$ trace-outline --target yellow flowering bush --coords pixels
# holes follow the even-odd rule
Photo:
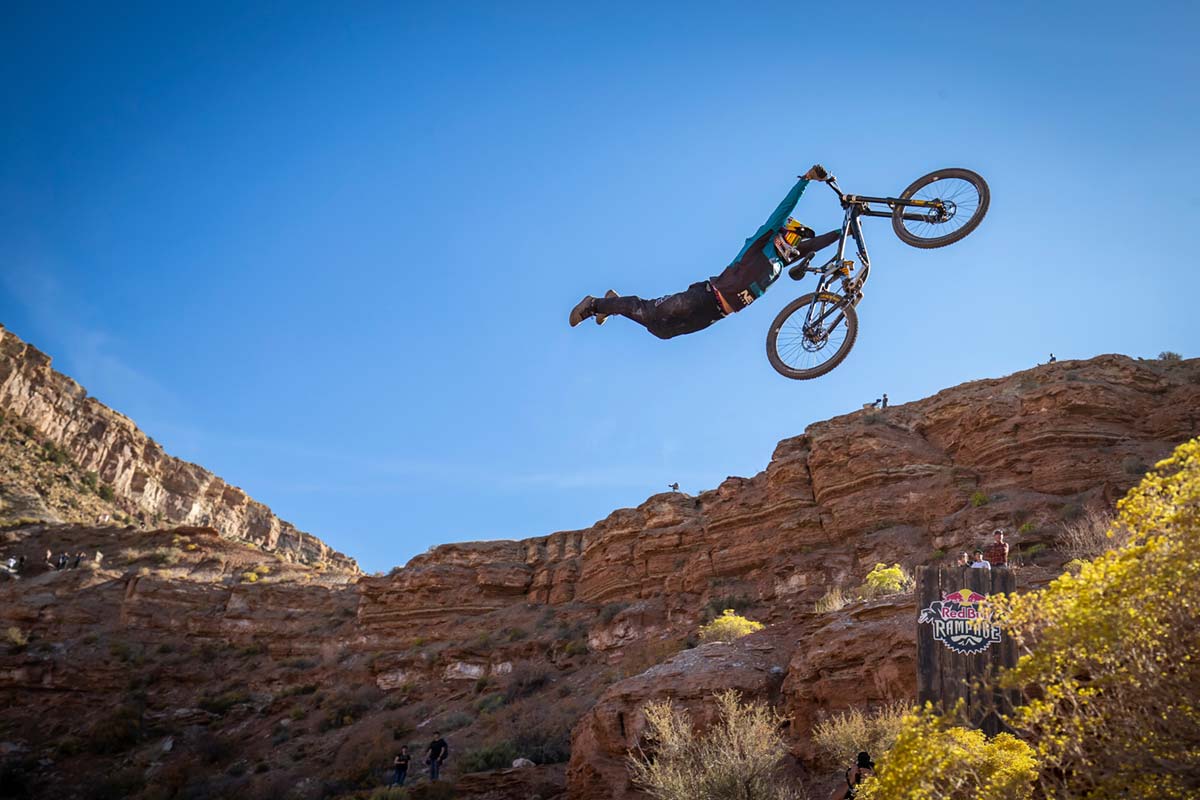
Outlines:
[[[864,582],[858,589],[859,595],[865,599],[869,599],[897,593],[907,590],[912,583],[912,579],[900,564],[894,564],[890,567],[883,563],[877,563],[866,577]]]
[[[700,639],[705,642],[720,641],[728,642],[749,634],[764,629],[763,624],[736,614],[733,609],[725,609],[721,616],[700,627],[699,632]]]
[[[1033,748],[1010,734],[1002,733],[989,740],[982,731],[956,726],[927,707],[906,715],[894,745],[879,759],[877,776],[866,778],[859,796],[865,800],[1024,800],[1031,797],[1038,770]]]
[[[1200,587],[1200,438],[1180,445],[1120,501],[1110,535],[1129,536],[1129,542],[1090,561],[1082,561],[1043,590],[997,600],[995,611],[1022,654],[1016,667],[1003,678],[1006,686],[1026,689],[1032,699],[1008,721],[1037,748],[1043,786],[1049,796],[1106,800],[1119,798],[1194,799],[1200,782]]]

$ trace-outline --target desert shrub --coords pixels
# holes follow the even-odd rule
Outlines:
[[[142,719],[140,711],[135,707],[127,705],[119,707],[111,713],[94,724],[88,732],[85,744],[88,750],[95,754],[114,754],[122,752],[135,744],[140,739],[142,728]]]
[[[1030,521],[1026,521],[1017,529],[1018,534],[1025,535],[1029,534],[1036,530],[1036,526],[1034,522]]]
[[[1148,465],[1138,456],[1131,455],[1126,457],[1122,461],[1122,468],[1125,473],[1132,475],[1141,476],[1147,471]]]
[[[1182,357],[1179,353],[1172,351],[1163,351],[1158,354],[1158,360],[1159,360],[1171,363],[1182,361]]]
[[[701,640],[705,642],[723,641],[728,642],[763,629],[763,624],[736,614],[733,609],[726,609],[722,614],[711,622],[700,627],[698,634]]]
[[[28,634],[24,633],[19,627],[11,626],[6,629],[5,638],[6,641],[13,652],[18,652],[24,649],[28,645],[29,639]]]
[[[755,605],[754,601],[745,595],[729,595],[709,600],[704,609],[703,620],[707,623],[717,618],[727,610],[731,609],[738,614],[743,614]]]
[[[610,602],[602,607],[598,615],[601,622],[605,624],[609,623],[622,611],[628,607],[628,603],[618,602]]]
[[[727,691],[715,696],[719,717],[717,722],[702,734],[694,730],[688,712],[676,708],[668,701],[652,703],[643,709],[647,723],[648,754],[640,747],[628,757],[628,768],[634,783],[659,800],[697,800],[701,798],[720,800],[788,800],[800,796],[780,770],[788,755],[787,746],[779,731],[781,720],[762,703],[742,704],[737,691]]]
[[[64,465],[72,462],[70,454],[64,449],[49,441],[42,443],[42,459],[58,465]]]
[[[112,486],[107,484],[101,484],[97,493],[101,499],[107,502],[113,502],[115,499],[115,492]]]
[[[1200,687],[1200,606],[1190,598],[1200,579],[1200,438],[1181,444],[1118,503],[1117,525],[1128,531],[1128,542],[1061,576],[1044,589],[996,601],[996,611],[1022,655],[1003,680],[1008,687],[1041,686],[1038,698],[1017,709],[1008,722],[1037,747],[1043,787],[1048,795],[1087,798],[1186,798],[1200,782],[1200,718],[1194,702]]]
[[[894,564],[890,567],[882,563],[877,563],[867,575],[864,582],[857,590],[859,596],[865,599],[871,599],[899,593],[908,590],[912,584],[912,578],[899,563]]]
[[[987,505],[989,502],[989,496],[985,493],[981,491],[975,491],[970,497],[970,502],[972,506],[978,508]]]
[[[179,551],[170,547],[157,547],[144,556],[159,566],[169,566],[178,563],[181,557]]]
[[[951,798],[965,800],[1025,800],[1031,797],[1037,772],[1037,763],[1033,749],[1029,745],[1009,734],[1002,733],[989,740],[982,731],[958,727],[927,709],[903,716],[894,745],[878,759],[877,776],[865,779],[859,795],[865,800],[891,800],[895,798]]]
[[[814,611],[818,613],[827,613],[839,610],[845,606],[848,601],[840,587],[835,586],[826,592],[814,605]]]
[[[465,773],[487,771],[508,768],[517,756],[516,750],[511,740],[503,740],[465,752],[459,761],[459,768]]]
[[[515,700],[529,695],[539,690],[548,684],[551,679],[551,669],[545,664],[526,661],[515,663],[508,679],[504,694],[504,698],[507,703],[511,703]]]
[[[243,690],[235,689],[217,695],[205,696],[198,701],[198,705],[201,709],[217,715],[223,715],[236,705],[248,703],[251,697]]]
[[[252,571],[245,571],[240,574],[240,577],[243,582],[254,583],[259,580],[259,575]]]
[[[261,577],[271,574],[271,567],[267,565],[259,565],[255,567],[254,566],[253,571]]]
[[[1084,508],[1078,503],[1072,502],[1061,505],[1059,509],[1059,514],[1062,520],[1069,522],[1073,521],[1081,517],[1084,513]]]
[[[569,656],[581,655],[585,654],[589,651],[587,643],[584,639],[575,639],[566,643],[562,649],[563,654]]]
[[[515,642],[524,640],[529,637],[529,632],[523,628],[512,626],[504,628],[500,631],[500,635],[506,642]]]
[[[1072,559],[1090,560],[1128,541],[1129,533],[1123,526],[1116,524],[1112,514],[1096,508],[1089,508],[1081,514],[1079,518],[1063,524],[1056,538],[1056,545],[1065,555]]]
[[[875,710],[866,712],[857,708],[821,718],[813,728],[812,738],[820,760],[829,765],[850,764],[858,752],[881,753],[892,747],[900,730],[902,719],[909,710],[909,705],[902,702],[893,702]]]
[[[443,716],[440,721],[439,725],[440,729],[447,732],[456,730],[467,726],[474,722],[475,717],[469,713],[462,711],[453,711]]]
[[[95,493],[98,485],[98,477],[97,473],[93,471],[89,471],[84,474],[80,481],[85,490]]]
[[[475,710],[481,714],[493,711],[505,705],[505,694],[498,692],[485,695],[478,700],[474,705]]]

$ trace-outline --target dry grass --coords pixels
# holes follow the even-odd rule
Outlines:
[[[829,613],[840,610],[849,602],[840,587],[835,586],[831,589],[814,604],[814,611],[817,613]]]
[[[1128,531],[1115,522],[1113,515],[1107,511],[1095,508],[1087,508],[1075,519],[1063,524],[1056,539],[1057,547],[1070,559],[1092,560],[1107,551],[1124,545],[1130,538]]]
[[[659,800],[790,800],[801,796],[791,779],[782,772],[788,757],[787,746],[780,733],[780,718],[767,706],[754,702],[743,705],[737,692],[731,690],[715,697],[719,720],[702,733],[696,730],[688,713],[675,707],[668,701],[652,703],[643,709],[647,724],[648,753],[639,748],[630,754],[627,764],[634,783]]]
[[[903,702],[893,702],[873,711],[865,712],[857,708],[822,718],[813,729],[812,736],[820,760],[829,765],[850,764],[859,751],[867,751],[875,757],[890,748],[899,732],[902,717],[910,710],[911,704]]]

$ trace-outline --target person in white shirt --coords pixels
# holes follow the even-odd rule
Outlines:
[[[981,550],[976,550],[974,553],[974,561],[969,565],[973,568],[986,569],[991,569],[991,564],[983,558],[983,554]]]

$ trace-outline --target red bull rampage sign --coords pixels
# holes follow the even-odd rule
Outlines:
[[[1001,633],[999,628],[992,624],[983,607],[988,596],[967,589],[945,594],[943,600],[933,602],[920,612],[918,623],[931,625],[934,639],[956,653],[971,655],[985,652],[992,644],[1000,641]]]

